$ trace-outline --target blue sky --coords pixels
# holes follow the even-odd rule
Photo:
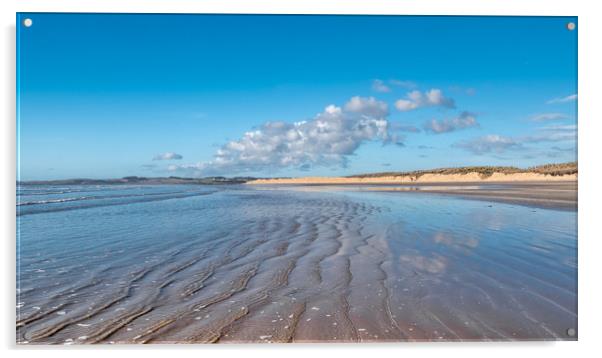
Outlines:
[[[545,163],[571,161],[576,159],[577,30],[566,30],[571,17],[414,17],[392,16],[292,16],[45,14],[18,14],[18,24],[26,17],[33,19],[32,27],[18,26],[19,173],[22,180],[83,177],[162,176],[249,175],[260,176],[347,175],[357,173],[471,165],[508,165],[525,167]]]

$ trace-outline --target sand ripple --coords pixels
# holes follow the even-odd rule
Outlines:
[[[575,248],[574,238],[547,240],[538,231],[539,239],[522,240],[507,236],[503,247],[495,244],[504,238],[497,230],[487,229],[495,239],[479,236],[465,227],[450,234],[435,227],[420,228],[406,223],[394,207],[335,195],[301,194],[293,201],[281,192],[259,193],[252,191],[240,194],[240,207],[217,213],[201,232],[181,240],[145,247],[141,238],[127,244],[139,249],[85,262],[66,261],[81,251],[66,252],[41,273],[33,269],[46,261],[32,258],[24,267],[16,326],[18,342],[35,344],[100,343],[300,342],[347,341],[550,339],[564,338],[565,328],[576,327],[575,267],[557,262],[559,251],[569,257]],[[111,245],[96,243],[96,253],[109,252]]]

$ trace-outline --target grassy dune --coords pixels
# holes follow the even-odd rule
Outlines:
[[[473,182],[523,182],[546,181],[577,181],[577,162],[570,163],[548,164],[523,169],[523,168],[500,166],[483,166],[447,168],[402,172],[385,172],[353,175],[344,177],[311,177],[289,178],[267,178],[248,181],[247,184],[359,184],[382,183],[398,184],[405,183],[432,183],[441,182],[450,183]]]
[[[426,174],[453,175],[465,175],[471,173],[479,173],[483,179],[491,176],[495,173],[508,174],[528,173],[541,174],[556,176],[575,174],[578,172],[577,166],[577,162],[568,162],[570,163],[547,164],[524,169],[516,167],[506,166],[480,166],[468,167],[444,168],[404,172],[386,172],[363,174],[348,176],[346,178],[368,178],[391,177],[411,176],[418,178]]]

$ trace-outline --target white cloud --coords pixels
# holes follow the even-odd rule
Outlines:
[[[418,87],[418,86],[415,82],[407,80],[400,80],[393,79],[389,80],[389,82],[391,85],[400,87],[408,89],[414,89]]]
[[[390,92],[391,90],[391,88],[384,83],[385,82],[379,79],[375,79],[372,83],[372,88],[374,91],[383,93]]]
[[[559,120],[566,119],[570,118],[565,114],[561,113],[540,113],[542,114],[537,114],[530,117],[531,120],[536,121],[540,121]]]
[[[504,153],[506,150],[519,148],[523,145],[511,137],[507,137],[498,135],[489,135],[466,141],[461,141],[453,146],[464,149],[478,155],[489,153]]]
[[[419,128],[413,125],[397,122],[389,122],[389,129],[394,132],[401,132],[418,133],[422,130]]]
[[[387,81],[384,81],[380,79],[374,79],[372,82],[372,90],[376,92],[385,93],[391,92],[394,88],[392,87],[397,87],[404,88],[410,90],[417,88],[418,86],[414,81],[391,79]]]
[[[434,119],[425,123],[424,128],[428,131],[436,134],[445,133],[467,128],[474,127],[479,125],[476,119],[476,114],[470,112],[464,111],[459,116],[452,119],[447,119],[438,121]]]
[[[355,96],[350,99],[344,106],[344,110],[350,112],[357,113],[369,116],[376,117],[387,117],[389,113],[388,109],[388,105],[384,102],[376,100],[374,97],[363,97]]]
[[[453,99],[444,96],[440,89],[432,89],[423,93],[416,90],[408,93],[405,99],[400,99],[395,102],[395,107],[401,111],[409,111],[425,107],[434,107],[455,108],[455,104]]]
[[[515,137],[508,137],[497,135],[489,135],[466,141],[462,141],[453,145],[455,147],[464,149],[478,155],[489,153],[495,153],[500,154],[509,150],[513,150],[520,149],[525,150],[529,148],[524,145],[544,143],[569,142],[575,144],[577,139],[577,125],[555,125],[538,128],[534,135]]]
[[[293,123],[279,121],[265,123],[255,130],[247,132],[239,139],[231,141],[219,148],[211,161],[194,164],[171,166],[167,169],[174,171],[179,170],[191,172],[196,175],[221,173],[226,175],[243,172],[252,172],[264,170],[276,170],[282,168],[294,168],[301,169],[316,166],[346,166],[349,157],[365,142],[374,141],[403,145],[403,137],[390,133],[389,128],[387,104],[372,97],[352,97],[342,108],[334,105],[327,106],[324,111],[309,120]]]
[[[575,101],[577,100],[578,96],[577,94],[574,94],[564,97],[555,98],[550,100],[545,103],[549,104],[564,103]]]
[[[576,143],[577,137],[577,125],[552,125],[550,126],[546,126],[538,129],[538,131],[533,135],[520,138],[522,142],[536,143],[547,142],[552,142],[575,141]]]
[[[183,156],[179,154],[172,152],[167,152],[165,153],[159,154],[154,157],[153,160],[179,160],[183,158]]]

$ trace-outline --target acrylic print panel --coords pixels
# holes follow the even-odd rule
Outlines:
[[[577,244],[576,77],[577,19],[573,17],[485,17],[72,14],[18,13],[18,75],[17,298],[16,339],[19,344],[460,341],[483,340],[577,340]]]

